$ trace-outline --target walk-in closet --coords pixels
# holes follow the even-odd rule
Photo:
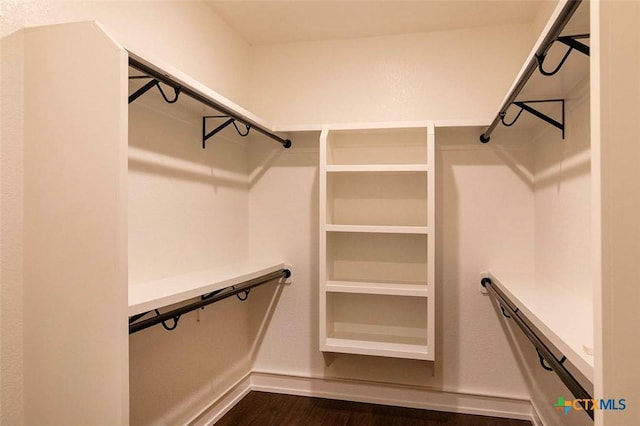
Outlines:
[[[637,327],[639,294],[640,144],[640,2],[603,0],[278,2],[272,1],[37,1],[0,3],[0,138],[0,425],[85,425],[360,424],[630,425],[640,423]]]

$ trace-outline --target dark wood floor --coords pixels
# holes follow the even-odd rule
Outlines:
[[[435,425],[490,426],[531,426],[531,422],[527,421],[461,414],[361,403],[258,392],[251,392],[215,424],[218,426],[245,426],[249,425],[264,426],[270,425],[277,426],[299,425],[310,426],[318,425],[329,426],[347,425],[352,426],[402,426]]]

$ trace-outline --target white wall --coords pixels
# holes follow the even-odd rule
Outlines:
[[[251,82],[253,94],[249,108],[269,120],[279,124],[296,124],[453,119],[471,119],[490,121],[532,45],[532,34],[529,26],[519,25],[356,39],[260,46],[253,47]]]
[[[563,140],[559,130],[541,121],[530,131],[529,141],[534,151],[534,203],[535,243],[534,268],[540,291],[551,295],[568,294],[583,302],[574,304],[587,307],[584,311],[572,311],[566,320],[578,326],[585,324],[589,327],[593,325],[594,287],[590,265],[592,257],[591,218],[591,195],[590,102],[588,81],[584,81],[566,96],[565,139]],[[540,365],[533,346],[512,321],[503,321],[508,325],[505,330],[509,336],[522,371],[525,376],[534,406],[544,425],[587,425],[592,423],[588,415],[581,411],[573,410],[565,414],[553,406],[560,396],[572,401],[573,397],[554,372],[545,371]],[[572,372],[590,393],[592,385],[577,370]]]
[[[21,424],[23,416],[23,338],[22,334],[23,230],[23,155],[22,142],[24,131],[24,33],[20,32],[2,41],[2,62],[0,95],[2,99],[0,114],[0,136],[2,140],[0,162],[0,205],[1,231],[0,244],[0,277],[2,284],[0,292],[0,423]]]
[[[558,130],[550,126],[546,127],[544,135],[534,141],[536,148],[536,180],[535,184],[536,206],[536,272],[551,281],[560,284],[578,297],[587,297],[591,300],[592,288],[590,271],[582,266],[591,258],[591,222],[589,125],[589,98],[587,92],[579,101],[568,100],[566,110],[567,138],[563,141]]]
[[[24,113],[23,260],[23,283],[2,282],[10,287],[21,284],[23,310],[8,320],[22,332],[24,400],[24,418],[12,408],[3,420],[9,423],[16,420],[29,424],[84,424],[105,425],[126,423],[128,419],[128,368],[126,321],[127,292],[126,173],[126,72],[127,54],[95,25],[89,23],[24,30]],[[16,399],[20,402],[22,388],[8,389],[19,393]],[[13,402],[11,396],[2,394],[6,401]]]
[[[327,369],[318,350],[317,232],[317,133],[294,134],[294,148],[287,151],[269,141],[252,140],[247,171],[250,189],[248,216],[235,218],[232,227],[248,219],[248,255],[258,257],[265,251],[282,256],[295,265],[295,283],[279,292],[264,286],[252,292],[248,327],[234,350],[249,347],[257,370],[307,376],[325,376],[433,386],[448,390],[527,399],[528,393],[486,298],[479,296],[477,272],[490,267],[489,259],[524,267],[533,257],[533,234],[531,213],[530,152],[507,144],[505,149],[477,145],[477,129],[467,132],[443,131],[440,141],[438,190],[439,194],[439,338],[435,377],[428,363],[342,355]],[[532,32],[524,25],[378,38],[250,48],[206,7],[196,3],[65,3],[3,3],[3,36],[22,26],[81,19],[100,19],[125,46],[135,46],[178,68],[267,119],[283,124],[426,119],[490,119],[530,47]],[[134,404],[143,404],[134,422],[181,420],[184,413],[193,412],[248,365],[244,360],[229,364],[233,372],[226,376],[219,370],[207,370],[216,377],[210,381],[195,377],[190,369],[153,377],[156,370],[178,364],[170,355],[183,356],[182,347],[192,348],[201,327],[189,334],[181,330],[167,352],[154,351],[145,368],[144,352],[167,345],[169,339],[163,330],[152,330],[131,341],[132,370],[143,372],[131,378]],[[131,269],[131,277],[150,277],[161,272],[152,267],[153,255],[162,256],[161,268],[165,272],[178,268],[178,261],[154,246],[147,252],[133,241],[132,254],[140,260],[138,269]],[[3,242],[5,226],[23,226],[12,208],[21,205],[14,184],[5,189],[5,172],[8,166],[13,183],[19,184],[21,170],[3,161]],[[11,382],[2,381],[3,414],[9,423],[21,423],[22,409],[20,376]],[[5,370],[19,372],[20,332],[5,335],[3,322],[3,379]],[[154,385],[168,383],[175,377],[180,395],[160,394],[161,414],[149,399]],[[16,284],[3,292],[3,315],[13,303],[20,307],[20,273],[15,272]],[[204,167],[227,167],[187,156],[183,164],[191,175],[201,175]],[[148,174],[138,183],[152,187],[165,178],[156,169],[143,167],[131,175]],[[242,174],[243,165],[235,148],[229,148],[233,172]],[[2,86],[2,112],[13,110],[16,99],[6,97],[9,87]],[[216,187],[202,181],[188,183],[193,195]],[[213,340],[199,346],[199,358],[218,347]],[[179,257],[196,265],[205,260],[201,253]],[[19,158],[11,151],[13,142],[3,138],[3,152]],[[226,193],[233,205],[245,203],[231,193]],[[226,304],[213,317],[230,315]],[[204,236],[196,236],[196,246],[207,245]],[[215,251],[224,258],[238,256],[242,249],[232,254]],[[494,204],[507,203],[497,212],[492,212]],[[14,259],[6,268],[17,266],[21,259]],[[190,179],[173,176],[181,185]],[[217,328],[225,340],[233,338]],[[9,322],[20,329],[19,320]],[[180,229],[175,222],[169,229]]]
[[[493,146],[481,146],[477,140],[480,129],[437,131],[437,233],[437,350],[435,363],[364,356],[337,355],[331,367],[326,367],[318,346],[318,133],[293,134],[294,146],[286,152],[271,143],[252,144],[250,165],[255,175],[265,163],[271,165],[252,182],[250,204],[250,250],[253,255],[266,252],[282,255],[296,266],[294,283],[280,293],[277,308],[272,315],[254,365],[254,370],[290,375],[339,378],[433,387],[448,391],[526,399],[528,392],[488,299],[479,293],[479,272],[492,266],[491,262],[526,268],[532,268],[533,250],[533,233],[532,156],[531,145],[518,140],[501,145],[499,138]],[[260,326],[260,318],[254,318],[254,327]]]
[[[130,285],[247,260],[248,251],[248,226],[249,192],[246,157],[246,143],[239,138],[231,126],[208,141],[206,151],[201,148],[201,113],[182,95],[176,104],[166,104],[155,88],[129,105],[128,241]],[[181,317],[176,330],[166,331],[159,325],[131,335],[129,339],[131,425],[186,423],[250,370],[249,310],[247,304],[231,298]]]
[[[0,38],[5,36],[23,27],[90,20],[97,20],[127,49],[139,50],[172,65],[237,103],[246,106],[250,95],[247,88],[251,50],[249,45],[203,3],[194,1],[58,1],[36,0],[32,1],[12,1],[0,2],[1,19]]]
[[[22,34],[14,32],[25,26],[40,25],[75,21],[98,20],[105,24],[111,35],[127,47],[134,47],[178,68],[239,103],[246,104],[249,46],[203,4],[195,2],[35,2],[0,2],[2,49],[1,95],[2,115],[1,199],[2,241],[0,259],[2,282],[1,304],[2,330],[0,353],[1,382],[0,386],[0,415],[2,424],[23,424],[25,420],[24,396],[33,390],[33,382],[25,383],[24,357],[25,347],[33,342],[23,339],[24,313],[23,296],[23,165],[23,79],[22,62],[24,56]],[[132,381],[135,422],[143,422],[164,417],[170,420],[196,412],[219,391],[248,369],[248,359],[234,356],[247,350],[246,319],[239,321],[240,333],[233,334],[233,328],[224,327],[220,334],[222,340],[240,349],[218,354],[218,366],[207,364],[204,368],[212,374],[207,381],[194,380],[185,385],[187,378],[196,378],[194,371],[202,366],[202,357],[212,349],[219,350],[218,341],[200,340],[200,349],[193,352],[199,361],[190,363],[190,373],[182,376],[179,391],[171,393],[171,385],[159,393],[158,400],[141,401],[154,392],[155,379],[166,384],[186,371],[168,369],[174,362],[170,355],[183,354],[180,338],[165,352],[157,350],[150,354],[144,338],[132,339]],[[148,244],[148,251],[140,250],[135,239],[133,249],[137,265],[129,271],[133,279],[141,279],[176,269],[179,261],[185,266],[201,265],[208,254],[217,257],[220,262],[246,254],[246,240],[241,248],[222,247],[219,240],[207,232],[198,233],[194,217],[186,215],[184,223],[189,223],[193,245],[175,257],[159,252],[168,246]],[[196,131],[193,155],[182,160],[181,166],[207,176],[209,186],[202,191],[212,194],[223,193],[226,200],[233,199],[234,186],[224,180],[230,176],[224,169],[241,170],[231,174],[231,181],[244,172],[244,148],[222,149],[224,155],[212,161],[209,153],[208,163],[198,165],[194,160],[200,132]],[[222,324],[220,319],[232,317],[241,311],[246,318],[246,306],[231,302],[217,312],[203,329],[211,331],[212,323]],[[232,223],[226,221],[224,231],[217,227],[209,232],[227,233],[229,226],[246,229],[247,214],[234,214]],[[183,248],[179,235],[168,249]],[[198,331],[182,337],[195,343]],[[217,247],[208,251],[201,248],[214,240]],[[170,338],[163,335],[152,342],[165,344]],[[151,176],[162,175],[150,166],[146,171]],[[139,183],[152,187],[161,178]],[[156,268],[149,267],[150,259],[156,256]],[[168,375],[156,374],[161,369],[174,372]],[[144,357],[148,357],[145,369],[139,369]],[[246,210],[246,185],[243,206],[238,211]],[[220,226],[212,219],[209,227]],[[78,66],[77,72],[82,75],[84,67]],[[184,196],[194,196],[194,192],[186,191]],[[182,207],[175,204],[173,214]],[[96,135],[106,130],[97,128]],[[191,128],[200,126],[196,121]]]
[[[479,129],[463,131],[441,130],[437,134],[438,200],[438,328],[436,363],[341,355],[327,368],[318,347],[318,268],[318,171],[317,134],[293,134],[294,146],[289,152],[267,145],[251,144],[251,171],[260,178],[252,182],[250,204],[250,251],[254,256],[262,251],[281,253],[296,266],[295,284],[280,293],[278,307],[270,318],[254,366],[255,370],[304,376],[335,377],[434,387],[447,390],[527,399],[528,392],[493,311],[478,292],[478,273],[495,265],[529,269],[533,267],[533,153],[530,144],[507,143],[503,148],[478,146]],[[441,119],[490,119],[533,42],[527,27],[501,27],[374,38],[254,47],[252,109],[276,123],[296,124]]]
[[[640,146],[637,142],[640,131],[640,34],[637,23],[640,18],[640,2],[592,2],[592,43],[594,55],[591,60],[592,104],[592,144],[596,153],[593,158],[594,178],[594,263],[602,268],[593,269],[596,286],[596,374],[594,380],[596,398],[629,398],[626,411],[602,411],[596,413],[596,425],[626,425],[640,423],[640,411],[629,404],[640,394],[640,383],[637,379],[637,361],[640,350],[638,342],[638,307],[640,303],[640,263],[637,256],[640,251],[640,228],[637,221],[640,216],[640,169],[638,165]]]

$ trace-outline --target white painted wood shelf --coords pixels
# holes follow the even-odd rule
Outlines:
[[[430,167],[426,164],[349,164],[345,165],[327,165],[325,170],[329,173],[338,173],[345,172],[343,173],[356,172],[373,172],[377,173],[392,172],[390,173],[399,172],[428,172]]]
[[[364,233],[383,233],[406,234],[423,234],[425,235],[429,233],[429,228],[426,226],[394,226],[372,225],[340,225],[329,224],[325,225],[325,232],[341,232]]]
[[[206,270],[196,271],[177,276],[136,284],[129,285],[129,301],[128,314],[131,316],[165,306],[177,303],[212,292],[286,268],[286,264],[282,262],[258,261],[232,264]]]
[[[433,170],[435,136],[433,125],[421,127],[373,126],[369,128],[357,125],[323,130],[320,144],[320,349],[325,352],[367,355],[426,360],[434,360],[435,301],[434,286],[434,195],[435,191]]]
[[[418,284],[393,282],[376,282],[354,281],[336,281],[330,280],[326,282],[326,292],[333,292],[355,293],[372,294],[406,296],[423,297],[428,297],[429,291],[428,286],[426,282]]]
[[[418,344],[398,343],[384,342],[384,339],[389,337],[382,335],[370,335],[365,339],[349,338],[328,338],[325,347],[326,351],[333,352],[357,354],[388,357],[399,357],[407,359],[430,360],[429,350],[427,344]]]
[[[594,342],[593,300],[591,294],[578,294],[570,293],[557,284],[540,277],[536,277],[534,273],[499,270],[493,270],[488,273],[492,281],[516,306],[533,326],[551,343],[567,357],[568,361],[572,364],[589,380],[593,382],[594,358],[593,354]]]

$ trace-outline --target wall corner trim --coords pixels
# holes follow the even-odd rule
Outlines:
[[[374,382],[301,376],[277,373],[253,371],[236,382],[214,402],[188,424],[195,426],[212,425],[224,415],[250,391],[258,391],[369,403],[468,414],[527,420],[531,421],[538,425],[539,418],[532,404],[528,400],[451,392],[413,386],[395,385]]]

